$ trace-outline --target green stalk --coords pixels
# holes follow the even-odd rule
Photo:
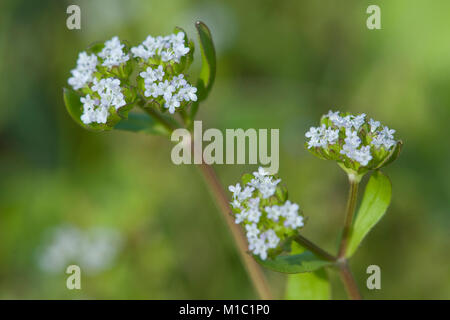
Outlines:
[[[349,239],[351,229],[353,221],[356,204],[357,200],[359,181],[352,177],[354,176],[349,175],[349,181],[350,185],[348,198],[347,205],[346,214],[342,236],[338,257],[341,258],[345,257]]]
[[[349,191],[346,211],[346,215],[344,225],[338,256],[338,266],[340,270],[340,276],[350,299],[358,300],[363,298],[360,293],[355,280],[351,272],[346,256],[350,233],[353,222],[354,216],[357,200],[359,183],[362,177],[355,174],[348,173],[349,182],[350,186]]]
[[[255,289],[260,298],[266,300],[272,299],[270,289],[264,274],[257,262],[247,253],[247,241],[242,229],[236,224],[234,222],[228,198],[225,191],[218,178],[213,167],[204,163],[198,165],[210,192],[214,199],[231,231],[234,240],[245,267]],[[173,132],[176,128],[176,126],[168,121],[155,110],[143,103],[140,107],[149,114],[154,119],[163,125],[169,132]],[[182,117],[186,124],[190,122],[184,117]],[[193,137],[190,141],[194,141]]]
[[[330,254],[309,240],[300,235],[298,235],[293,238],[294,242],[295,241],[300,245],[313,253],[317,256],[325,260],[334,262],[336,261],[336,257]]]

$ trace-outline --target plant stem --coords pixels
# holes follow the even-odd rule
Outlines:
[[[142,109],[143,110],[147,113],[156,121],[157,121],[167,129],[169,133],[170,133],[178,127],[163,117],[159,112],[148,106],[148,105],[149,104],[144,101],[143,101],[139,104]]]
[[[347,259],[343,258],[345,259],[340,260],[338,264],[341,279],[344,284],[347,293],[350,299],[355,300],[361,300],[362,298],[355,280],[351,272]]]
[[[231,231],[233,237],[238,248],[239,253],[249,275],[255,289],[261,299],[268,300],[273,299],[266,279],[260,267],[257,263],[247,252],[247,240],[241,228],[235,224],[232,215],[231,209],[228,198],[213,168],[203,161],[198,166],[211,192]],[[150,108],[148,108],[144,105],[142,109],[159,122],[171,132],[176,128],[175,126],[161,116],[157,112]],[[191,147],[193,152],[195,150],[192,145]],[[194,141],[193,136],[190,141]]]
[[[342,258],[345,257],[349,238],[352,225],[353,221],[354,212],[355,210],[358,192],[359,181],[356,180],[349,175],[349,181],[350,185],[345,219],[341,242],[338,255],[338,258]]]
[[[300,235],[298,235],[294,237],[294,241],[295,241],[299,244],[312,252],[319,257],[332,262],[336,261],[336,257],[335,257],[315,244],[309,240]]]
[[[342,236],[339,250],[337,264],[340,270],[340,276],[343,283],[346,289],[348,295],[350,299],[359,300],[363,298],[360,293],[355,280],[351,272],[346,256],[349,238],[353,221],[354,215],[357,199],[360,177],[352,174],[348,175],[350,185],[348,199],[347,203],[346,214]]]
[[[211,193],[215,199],[217,204],[225,219],[230,229],[236,244],[242,260],[257,292],[261,299],[267,300],[272,298],[267,281],[259,265],[247,252],[247,240],[242,230],[239,225],[235,224],[232,215],[231,209],[228,198],[213,168],[209,164],[203,163],[198,165],[199,168],[208,186]]]

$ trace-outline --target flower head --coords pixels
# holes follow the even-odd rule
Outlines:
[[[98,56],[103,59],[102,65],[110,69],[115,66],[118,66],[125,63],[130,59],[129,55],[125,53],[123,49],[124,49],[125,45],[120,42],[119,38],[116,36],[111,39],[105,42],[104,48],[99,52]]]
[[[279,250],[279,246],[282,242],[289,241],[290,237],[296,234],[299,228],[303,226],[304,222],[298,205],[286,199],[286,191],[278,184],[282,181],[274,177],[260,167],[257,171],[250,175],[244,175],[243,179],[244,186],[238,183],[229,187],[233,199],[231,203],[232,206],[236,224],[241,224],[245,229],[250,251],[264,260],[269,256],[276,255]]]
[[[126,102],[120,86],[120,80],[113,78],[107,78],[99,80],[94,79],[93,85],[91,89],[93,90],[95,97],[91,97],[89,94],[85,97],[81,97],[80,100],[83,105],[83,112],[81,116],[81,119],[84,124],[97,123],[106,123],[110,113],[109,108],[112,107],[117,110],[127,104]]]
[[[143,43],[129,51],[127,47],[116,35],[103,44],[96,44],[89,49],[89,53],[81,52],[78,57],[76,68],[71,71],[72,76],[67,81],[76,92],[70,90],[65,96],[65,101],[71,115],[78,121],[92,129],[105,130],[112,129],[121,119],[126,119],[129,111],[135,106],[154,108],[158,108],[162,111],[167,111],[171,114],[197,100],[197,88],[189,83],[183,71],[187,69],[192,58],[192,52],[190,44],[183,32],[179,32],[166,36],[148,37]]]
[[[163,36],[153,37],[149,35],[144,42],[136,47],[131,48],[131,52],[135,58],[139,58],[145,61],[151,60],[156,61],[179,63],[181,58],[190,52],[190,48],[186,45],[184,32],[177,32],[179,33]]]
[[[305,135],[307,139],[306,145],[307,149],[317,156],[323,159],[336,160],[345,170],[354,174],[362,175],[369,170],[379,168],[394,160],[398,156],[402,142],[394,139],[395,130],[389,128],[381,125],[379,121],[367,118],[366,114],[352,115],[352,114],[330,111],[321,118],[321,125],[318,127],[311,127]]]
[[[96,70],[96,68],[98,61],[97,56],[94,54],[89,55],[85,52],[81,52],[78,57],[77,64],[76,68],[71,71],[72,77],[68,78],[68,83],[76,90],[80,89],[84,87],[89,83],[93,81],[93,74]]]
[[[191,101],[197,101],[197,95],[196,97],[197,88],[193,87],[184,79],[184,75],[182,74],[172,76],[164,72],[161,65],[156,68],[148,67],[145,71],[140,73],[140,77],[144,80],[144,96],[154,100],[157,102],[171,113],[175,113],[176,109],[186,104]]]

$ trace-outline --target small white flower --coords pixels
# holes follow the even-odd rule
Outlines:
[[[241,212],[235,215],[235,223],[238,224],[239,224],[247,220],[248,215],[248,211],[244,210],[241,211]]]
[[[121,91],[120,80],[113,78],[102,79],[99,81],[95,78],[93,83],[92,90],[100,96],[100,99],[93,99],[89,94],[85,97],[81,97],[80,100],[83,105],[83,113],[81,117],[82,122],[86,124],[94,123],[106,123],[109,115],[109,109],[112,105],[116,110],[125,105],[126,103],[124,96]]]
[[[268,207],[268,206],[263,209],[267,212],[267,217],[275,222],[278,222],[280,217],[282,213],[280,208],[278,205],[274,205],[270,207]]]
[[[72,86],[75,91],[82,88],[88,84],[93,81],[93,73],[95,72],[97,64],[97,56],[94,54],[89,55],[85,52],[81,52],[78,57],[77,64],[76,68],[71,71],[72,77],[68,79],[68,83]]]
[[[339,131],[338,129],[334,130],[335,129],[327,128],[325,132],[325,136],[328,143],[329,144],[334,144],[337,142],[339,135]]]
[[[390,150],[397,142],[394,138],[393,133],[394,135],[395,131],[396,130],[390,129],[386,126],[384,126],[382,130],[377,132],[377,134],[370,143],[373,145],[377,148],[383,147],[387,150]]]
[[[329,110],[328,114],[325,116],[327,117],[332,121],[334,122],[335,121],[339,119],[340,118],[339,113],[339,111],[334,112],[331,110]]]
[[[233,208],[238,209],[236,208],[241,208],[241,203],[237,200],[236,199],[231,202],[229,203],[231,204]]]
[[[364,124],[366,115],[364,113],[353,117],[352,122],[353,127],[357,130]]]
[[[376,121],[372,119],[369,120],[370,129],[371,133],[375,132],[378,127],[380,126],[380,122],[378,121]]]
[[[268,248],[264,240],[260,238],[250,238],[249,241],[249,250],[252,251],[253,254],[258,255],[259,255],[262,260],[265,260],[267,257],[267,250]]]
[[[163,95],[164,93],[164,91],[155,83],[150,84],[152,85],[146,85],[146,89],[144,93],[145,96],[148,97],[158,98],[158,97]]]
[[[260,198],[252,198],[248,200],[247,220],[250,222],[253,222],[258,223],[261,216],[261,212],[259,209]]]
[[[163,37],[161,36],[156,37],[148,36],[144,42],[140,45],[131,49],[131,51],[135,57],[141,58],[145,60],[152,58],[160,58],[164,62],[170,62],[172,61],[178,63],[180,62],[181,57],[185,56],[190,50],[189,47],[185,47],[185,36],[183,32],[179,32],[179,33],[166,36]]]
[[[238,195],[239,195],[241,190],[241,186],[240,183],[237,183],[235,186],[231,185],[228,187],[229,191],[233,193],[233,198],[236,199],[237,199]]]
[[[111,39],[105,42],[105,45],[101,52],[97,55],[104,60],[103,61],[102,65],[110,69],[115,66],[119,66],[119,65],[128,61],[130,56],[123,52],[124,44],[122,44],[117,36],[116,36]]]
[[[239,201],[243,201],[251,197],[254,190],[254,188],[252,187],[246,186],[243,191],[239,193],[238,198]]]
[[[257,238],[257,237],[260,232],[255,222],[251,224],[247,224],[245,227],[247,232],[246,234],[248,239],[253,238]]]
[[[277,246],[280,241],[279,237],[276,234],[274,230],[270,229],[266,231],[261,235],[261,238],[266,240],[266,243],[267,247],[272,249],[277,247]]]
[[[266,176],[269,174],[263,167],[259,167],[258,170],[259,171],[253,172],[253,176],[254,175],[256,179],[261,180]]]
[[[292,203],[288,200],[280,209],[281,209],[281,216],[285,218],[284,225],[293,229],[296,229],[302,226],[303,226],[303,217],[298,214],[299,208],[298,204],[294,203]]]
[[[158,68],[154,69],[153,69],[150,67],[147,68],[146,71],[144,71],[140,73],[140,77],[142,77],[143,78],[146,85],[150,85],[154,83],[156,81],[162,81],[163,77],[165,74],[162,66],[158,66]]]

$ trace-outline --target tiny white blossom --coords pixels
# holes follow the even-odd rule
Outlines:
[[[126,103],[124,96],[121,91],[120,83],[120,79],[110,78],[102,79],[99,81],[95,78],[93,83],[92,90],[100,96],[100,99],[93,99],[89,94],[85,97],[81,97],[80,100],[83,105],[83,113],[81,116],[81,121],[86,124],[94,123],[106,123],[109,115],[109,109],[112,105],[116,110],[125,105]]]
[[[150,67],[147,68],[146,71],[141,72],[140,75],[144,80],[145,84],[151,85],[152,84],[156,81],[160,81],[164,78],[163,77],[165,74],[162,66],[158,66],[158,67],[159,68],[153,69]]]
[[[262,213],[261,212],[259,209],[260,198],[252,198],[248,200],[248,206],[249,206],[247,214],[247,219],[249,222],[253,222],[258,223]]]
[[[241,208],[241,203],[237,200],[236,199],[234,200],[231,202],[230,202],[233,208]]]
[[[266,231],[261,235],[261,238],[266,240],[266,243],[267,247],[272,249],[277,247],[277,246],[280,241],[279,237],[276,234],[274,230],[270,229]]]
[[[81,89],[89,83],[93,81],[93,72],[95,72],[97,64],[97,56],[94,54],[89,55],[85,52],[81,52],[78,57],[76,69],[71,70],[72,77],[68,79],[68,82],[73,88],[75,90]]]
[[[231,185],[228,187],[229,191],[233,193],[233,198],[236,199],[237,199],[238,195],[239,195],[241,190],[241,186],[240,183],[237,183],[235,186]]]
[[[252,251],[253,254],[258,255],[259,255],[262,260],[265,260],[267,257],[267,253],[268,247],[265,242],[264,239],[258,238],[250,238],[249,241],[249,250]]]
[[[353,116],[351,121],[353,126],[356,130],[360,130],[358,129],[364,124],[366,115],[364,113],[356,116]]]
[[[238,224],[239,224],[247,220],[248,215],[248,211],[246,210],[242,210],[241,212],[235,215],[235,223]]]
[[[105,61],[101,64],[109,69],[115,66],[119,66],[119,65],[128,61],[130,56],[123,52],[124,44],[122,44],[117,36],[116,36],[111,39],[105,42],[105,45],[101,52],[97,55]]]
[[[268,206],[264,208],[267,214],[267,217],[275,222],[278,222],[282,212],[281,211],[280,207],[278,205],[274,205],[270,207]]]
[[[149,36],[146,39],[143,43],[136,47],[131,48],[131,51],[134,57],[141,58],[145,60],[152,58],[160,58],[164,62],[170,62],[172,61],[178,63],[180,62],[181,57],[185,56],[190,50],[189,47],[186,47],[184,38],[185,36],[183,32],[179,32],[179,33],[166,36],[162,37],[162,36],[155,37]]]
[[[256,238],[260,232],[260,231],[257,226],[256,223],[251,223],[253,224],[248,224],[245,226],[247,233],[246,232],[247,238]]]
[[[376,121],[372,119],[369,120],[370,129],[371,133],[375,132],[378,127],[380,126],[380,122],[378,121]]]
[[[299,208],[298,204],[294,203],[292,203],[288,200],[281,208],[281,214],[285,219],[284,225],[293,229],[296,229],[302,226],[303,226],[303,217],[298,214]]]
[[[378,132],[371,142],[371,144],[378,148],[383,147],[387,150],[389,150],[398,142],[394,140],[394,138],[393,134],[395,133],[395,129],[390,129],[386,126],[384,126],[382,130]]]

